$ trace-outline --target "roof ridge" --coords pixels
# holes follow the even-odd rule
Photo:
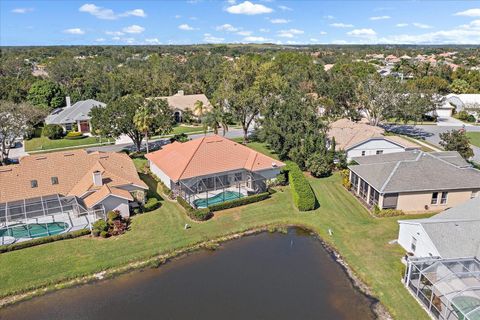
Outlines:
[[[201,140],[198,145],[195,149],[190,158],[186,164],[180,175],[178,179],[180,179],[183,175],[186,170],[197,152],[200,147],[203,143],[206,137],[206,135],[203,135],[205,136],[201,138]]]
[[[433,155],[434,154],[424,153],[431,157],[443,162],[458,169],[470,169],[473,167],[470,165],[466,167],[462,166],[458,166],[450,162],[445,160],[440,157]]]

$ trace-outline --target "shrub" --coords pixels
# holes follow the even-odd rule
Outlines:
[[[63,133],[63,129],[60,125],[52,124],[48,124],[50,125],[45,125],[42,131],[42,134],[43,136],[53,140],[54,139],[59,139],[63,137],[64,131]]]
[[[102,231],[101,230],[100,235],[102,238],[107,238],[109,235],[107,231]]]
[[[100,233],[101,231],[97,229],[92,229],[92,234],[95,238],[96,237],[100,236]]]
[[[457,115],[458,119],[465,121],[468,119],[469,115],[467,111],[463,110],[457,113],[459,114]]]
[[[170,142],[172,143],[176,141],[181,142],[181,143],[189,141],[188,135],[184,133],[180,133],[182,134],[176,134],[172,137],[170,138]]]
[[[161,204],[159,200],[155,198],[148,198],[148,199],[144,205],[143,207],[144,211],[145,212],[149,212],[154,210],[160,207]]]
[[[191,206],[186,200],[179,196],[177,198],[177,202],[185,209],[188,216],[192,219],[198,221],[203,221],[207,220],[211,218],[212,214],[211,210],[208,208],[196,209]]]
[[[476,120],[475,116],[471,115],[469,115],[466,120],[468,122],[476,122]]]
[[[66,134],[65,139],[71,140],[82,139],[87,137],[82,134],[84,133],[73,131],[71,131]]]
[[[311,174],[315,177],[326,177],[331,175],[332,171],[332,167],[331,163],[333,162],[333,158],[331,159],[327,159],[327,156],[321,154],[321,153],[318,152],[313,154],[307,159],[306,165]]]
[[[112,210],[107,213],[107,219],[108,223],[113,222],[111,221],[115,220],[119,219],[120,215],[121,214],[117,211]]]
[[[374,212],[375,216],[380,217],[391,217],[404,215],[404,213],[402,210],[392,209],[379,209],[378,206],[375,206],[374,208]]]
[[[270,193],[268,192],[258,194],[254,195],[233,200],[220,203],[209,206],[210,211],[214,212],[215,211],[219,211],[244,205],[260,201],[267,199],[270,195]]]
[[[340,173],[342,177],[342,185],[348,190],[350,190],[352,186],[350,181],[349,178],[349,170],[347,169],[343,169],[345,170],[341,170]]]
[[[291,187],[293,199],[295,204],[300,211],[307,211],[315,209],[316,200],[315,195],[309,183],[296,163],[292,162],[288,162],[288,174],[289,180]]]
[[[43,244],[61,240],[74,238],[90,234],[90,229],[82,229],[76,231],[49,236],[45,237],[38,238],[13,244],[0,246],[0,253],[8,252],[25,248]]]
[[[100,219],[93,223],[92,228],[93,230],[97,230],[101,236],[102,231],[103,232],[107,232],[109,228],[109,227],[106,221],[102,219]],[[95,234],[97,233],[96,231]]]

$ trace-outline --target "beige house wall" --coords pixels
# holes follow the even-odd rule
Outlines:
[[[435,205],[431,205],[432,195],[433,192],[423,192],[401,193],[398,195],[397,209],[402,210],[409,213],[424,212],[429,211],[440,211],[457,205],[467,201],[472,198],[472,191],[475,192],[479,190],[461,190],[463,191],[454,190],[452,191],[448,191],[447,200],[446,204],[440,204],[441,198],[441,192],[439,192],[438,199],[438,203]]]

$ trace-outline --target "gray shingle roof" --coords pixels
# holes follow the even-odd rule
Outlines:
[[[480,189],[480,171],[475,169],[469,164],[456,152],[446,152],[426,153],[418,151],[409,151],[404,152],[353,158],[359,165],[349,166],[349,169],[358,175],[374,188],[381,193],[412,192],[420,191],[470,189]]]
[[[79,101],[69,107],[65,107],[54,110],[45,120],[45,124],[59,124],[74,123],[77,121],[86,120],[90,119],[89,113],[93,107],[98,106],[105,107],[107,104],[91,99],[87,99],[89,100]]]

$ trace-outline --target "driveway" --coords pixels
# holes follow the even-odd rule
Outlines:
[[[437,126],[457,127],[461,127],[466,126],[464,127],[471,126],[473,125],[469,124],[468,124],[461,121],[455,118],[451,117],[439,117],[437,122]]]
[[[440,140],[439,134],[445,132],[452,130],[457,130],[461,128],[459,126],[435,125],[419,125],[415,126],[409,125],[386,125],[385,129],[389,131],[414,137],[421,140],[424,140],[434,145],[440,146]],[[478,163],[480,163],[480,148],[472,145],[472,148],[474,152],[473,160]],[[465,130],[469,132],[480,132],[480,126],[468,125],[470,126],[465,126]]]

